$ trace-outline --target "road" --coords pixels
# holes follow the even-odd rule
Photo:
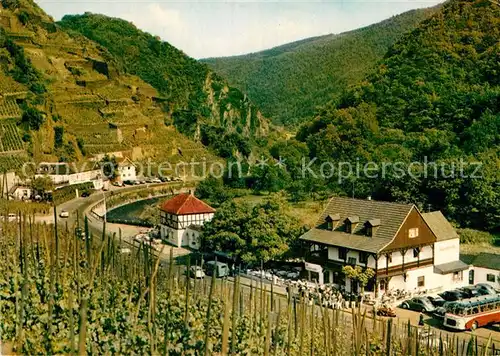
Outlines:
[[[58,214],[63,210],[69,211],[69,217],[65,219],[57,218],[60,224],[67,224],[71,228],[76,226],[78,216],[83,222],[83,217],[87,216],[91,233],[98,235],[102,234],[103,225],[103,221],[90,213],[90,207],[114,193],[116,189],[112,191],[93,194],[86,198],[79,198],[63,203],[57,207]],[[135,227],[131,226],[106,223],[106,231],[118,234],[121,229],[122,241],[133,245],[133,237],[145,228]],[[452,332],[442,329],[439,322],[430,317],[425,317],[425,324],[433,328],[436,334],[442,333],[444,338],[445,336],[453,337],[458,336],[460,340],[464,340],[468,342],[473,332]],[[486,343],[490,335],[497,347],[500,346],[500,325],[486,328],[479,328],[473,333],[477,336],[480,343]],[[396,310],[397,318],[399,322],[407,322],[409,319],[412,325],[418,325],[419,313],[398,308]],[[166,247],[160,257],[162,264],[168,265],[170,257],[170,247]],[[286,292],[284,288],[279,286],[272,287],[278,298],[285,298]],[[133,187],[118,188],[121,192],[139,190],[147,188],[143,186],[131,186]],[[241,280],[243,288],[249,288],[252,279],[248,277],[243,276]],[[174,248],[174,257],[189,253],[187,250]],[[38,217],[37,220],[44,221],[53,221],[53,216],[51,217]],[[266,285],[268,292],[271,289],[270,282],[266,280],[262,281]],[[346,320],[350,320],[350,312],[346,312]],[[254,285],[258,282],[254,281]]]

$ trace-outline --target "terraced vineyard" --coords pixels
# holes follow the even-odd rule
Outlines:
[[[13,100],[3,100],[5,101],[0,101],[0,119],[15,118],[17,118],[21,117],[21,110],[18,104]]]
[[[22,155],[2,155],[0,152],[0,167],[2,170],[11,171],[21,169],[24,163],[28,162],[28,160],[26,156]]]
[[[11,122],[0,123],[0,153],[3,152],[20,151],[24,150],[24,145],[15,123]]]

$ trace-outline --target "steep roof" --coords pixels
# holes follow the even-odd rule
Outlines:
[[[363,251],[376,253],[383,249],[386,245],[390,243],[396,235],[399,229],[414,206],[411,204],[403,204],[371,200],[366,200],[338,197],[334,197],[329,202],[326,208],[317,222],[315,227],[300,237],[301,239],[322,244],[345,247]],[[352,233],[345,232],[345,224],[340,224],[333,230],[328,230],[327,226],[326,217],[335,215],[340,214],[340,221],[344,221],[350,217],[359,217],[359,221],[353,229]],[[365,231],[365,222],[376,220],[380,224],[375,232],[374,236],[366,236]]]
[[[161,204],[160,209],[168,213],[176,215],[201,214],[206,213],[214,213],[216,210],[193,195],[188,193],[183,193],[176,196],[171,199],[166,201]]]
[[[491,269],[498,270],[500,271],[500,256],[499,254],[489,253],[485,253],[483,252],[478,255],[471,263],[473,266],[487,268]]]
[[[459,237],[457,233],[453,227],[440,211],[433,211],[435,212],[422,213],[422,217],[426,223],[435,235],[438,241],[442,241],[457,238]]]

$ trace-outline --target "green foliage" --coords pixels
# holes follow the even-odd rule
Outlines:
[[[262,261],[266,262],[272,259],[284,258],[297,243],[299,236],[304,232],[298,221],[287,213],[287,204],[282,195],[276,194],[271,196],[262,203],[253,206],[243,203],[237,203],[230,201],[222,205],[217,211],[212,221],[204,225],[203,232],[202,248],[207,251],[219,251],[226,252],[246,263],[258,264]]]
[[[77,146],[79,149],[82,155],[85,156],[86,154],[86,152],[84,140],[82,137],[78,137],[77,140]]]
[[[484,244],[491,245],[493,241],[493,235],[487,232],[477,230],[469,229],[459,229],[458,233],[460,237],[460,242],[466,244],[473,244],[477,245],[480,244]]]
[[[76,196],[76,192],[77,190],[80,196],[84,192],[89,192],[93,191],[94,187],[92,182],[85,182],[87,183],[76,184],[68,186],[55,190],[53,196],[53,201],[58,205],[70,200],[74,199]]]
[[[196,189],[195,194],[199,199],[205,200],[214,207],[218,207],[227,201],[233,198],[233,196],[229,190],[223,184],[222,180],[212,177],[208,177],[208,178],[199,183]]]
[[[230,83],[248,94],[251,100],[259,106],[266,116],[270,117],[277,123],[292,126],[305,122],[313,114],[316,107],[325,104],[334,97],[338,97],[348,87],[357,83],[372,70],[376,62],[382,58],[388,47],[395,43],[406,32],[414,28],[434,10],[415,10],[396,16],[377,24],[338,35],[329,35],[302,40],[264,51],[241,56],[205,59],[204,62],[211,66],[215,71],[228,79]]]
[[[206,125],[201,126],[201,142],[205,145],[214,148],[219,156],[225,158],[234,157],[237,152],[246,157],[251,153],[251,146],[248,139],[239,133],[234,132],[226,133],[224,128]]]
[[[118,164],[115,156],[113,156],[105,155],[101,161],[100,164],[104,177],[106,177],[110,180],[114,180],[117,176],[118,172]]]
[[[5,48],[9,53],[14,63],[14,67],[10,69],[10,73],[14,79],[20,83],[27,85],[32,92],[39,95],[46,92],[45,84],[40,73],[35,69],[31,62],[26,56],[24,52],[24,48],[14,43],[11,39],[7,37],[3,29],[0,27],[0,48]]]
[[[32,189],[42,196],[47,192],[51,191],[54,189],[54,185],[52,181],[49,177],[45,176],[41,177],[38,177],[32,180],[31,185]]]
[[[35,108],[33,107],[25,107],[23,111],[21,122],[24,124],[27,129],[35,130],[39,130],[45,120],[45,114],[44,114]]]
[[[27,25],[30,19],[30,16],[28,12],[26,11],[21,11],[17,16],[19,20],[23,25]]]
[[[361,266],[357,265],[354,267],[348,265],[342,267],[342,271],[346,278],[356,281],[364,288],[375,275],[375,271],[370,268],[363,269]]]
[[[62,147],[63,143],[64,129],[64,127],[60,126],[55,126],[54,129],[54,146],[55,148],[59,148]]]

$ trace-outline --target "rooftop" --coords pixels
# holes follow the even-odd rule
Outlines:
[[[303,235],[301,239],[313,242],[336,246],[341,246],[358,250],[375,253],[381,251],[396,235],[399,229],[414,206],[413,204],[404,204],[371,200],[367,200],[338,197],[333,197],[329,202],[326,208],[317,222],[315,227]],[[346,233],[344,224],[341,224],[333,230],[328,230],[327,216],[332,217],[336,215],[340,216],[340,221],[344,221],[347,219],[359,221],[353,229],[352,233]],[[366,236],[365,231],[365,223],[369,221],[378,226],[374,236]]]
[[[215,209],[210,206],[193,195],[189,193],[182,193],[162,203],[160,207],[161,210],[171,214],[178,215],[200,214],[207,213],[215,213]]]
[[[487,268],[491,269],[498,270],[500,271],[500,256],[499,254],[489,253],[485,253],[483,252],[478,255],[471,263],[473,266]]]
[[[435,235],[438,241],[442,241],[457,238],[459,237],[457,233],[453,227],[447,219],[443,215],[440,211],[434,211],[436,212],[422,213],[423,219]]]

